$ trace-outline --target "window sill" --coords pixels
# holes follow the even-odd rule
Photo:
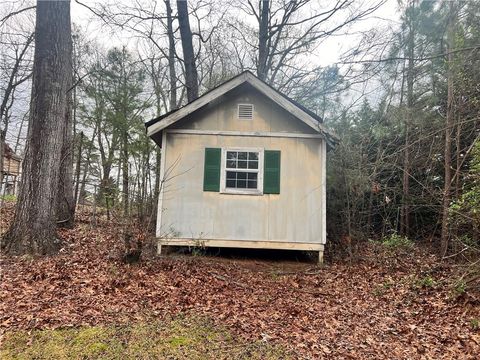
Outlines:
[[[223,189],[219,192],[222,194],[231,195],[248,195],[259,196],[263,195],[263,192],[259,190],[250,190],[244,189],[246,190],[234,189]]]

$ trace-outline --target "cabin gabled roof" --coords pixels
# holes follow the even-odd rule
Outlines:
[[[326,140],[330,145],[334,145],[339,140],[336,134],[324,126],[322,118],[292,99],[283,94],[265,82],[261,80],[249,71],[245,71],[207,92],[195,100],[178,109],[169,112],[145,123],[147,135],[151,137],[172,125],[186,116],[205,106],[230,91],[246,83],[247,83],[298,119],[302,121],[320,134],[324,135]]]

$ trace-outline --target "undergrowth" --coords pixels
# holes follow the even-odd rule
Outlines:
[[[404,236],[402,236],[396,233],[392,233],[391,235],[384,237],[381,239],[381,243],[385,246],[391,248],[409,248],[413,246],[413,242],[411,240]]]

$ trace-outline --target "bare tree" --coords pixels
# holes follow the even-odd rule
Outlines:
[[[269,47],[268,41],[269,37],[268,31],[270,7],[270,3],[269,0],[259,0],[260,9],[259,14],[260,14],[259,25],[259,42],[258,49],[259,47],[258,57],[257,74],[260,79],[265,80],[267,76],[268,71],[267,66],[267,60]]]
[[[188,103],[198,98],[198,78],[194,52],[192,42],[192,33],[190,27],[187,0],[177,0],[178,21],[180,30],[183,53],[183,58],[185,69],[186,88]]]
[[[368,4],[347,0],[341,0],[328,3],[311,0],[249,0],[239,3],[233,2],[234,6],[238,7],[247,15],[252,17],[256,23],[254,27],[243,21],[237,19],[230,24],[235,29],[238,40],[247,46],[233,50],[256,55],[251,64],[243,64],[242,67],[255,67],[259,77],[287,93],[289,89],[284,87],[293,79],[306,79],[312,72],[312,66],[308,63],[306,55],[316,55],[322,41],[329,37],[346,31],[349,25],[366,18],[381,6],[386,0],[381,0]],[[237,54],[237,58],[245,60],[250,58],[247,54]]]
[[[454,65],[454,54],[450,52],[454,47],[455,26],[456,16],[456,7],[452,1],[449,5],[449,13],[447,29],[447,107],[445,133],[444,166],[444,188],[442,212],[441,247],[441,253],[443,257],[447,253],[449,241],[449,210],[452,197],[452,137],[455,121],[454,92],[453,73],[452,69]]]

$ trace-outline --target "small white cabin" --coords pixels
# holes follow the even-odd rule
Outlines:
[[[159,198],[156,234],[158,241],[158,253],[164,245],[304,250],[318,251],[321,263],[326,239],[326,151],[337,141],[336,136],[322,124],[322,119],[307,109],[274,89],[247,71],[222,84],[185,106],[146,123],[147,133],[162,149],[161,166],[161,186]]]

